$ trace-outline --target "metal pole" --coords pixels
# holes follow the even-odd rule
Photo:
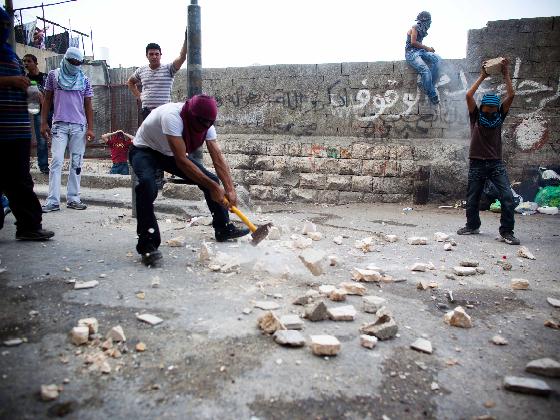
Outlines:
[[[188,98],[202,93],[202,73],[201,50],[201,30],[200,7],[197,0],[191,0],[191,3],[188,7],[187,49],[187,86]]]
[[[14,15],[13,4],[12,0],[6,0],[5,3],[5,9],[10,18],[10,31],[8,39],[8,43],[11,45],[14,51],[16,50],[15,32],[14,29]]]

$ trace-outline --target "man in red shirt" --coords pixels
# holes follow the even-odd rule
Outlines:
[[[121,130],[118,130],[112,133],[108,133],[101,136],[102,141],[106,143],[111,149],[111,157],[113,165],[109,173],[114,174],[129,175],[128,156],[128,151],[134,137],[132,135],[125,133]]]

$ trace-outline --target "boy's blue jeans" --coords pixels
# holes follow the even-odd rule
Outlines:
[[[437,54],[423,50],[417,50],[413,51],[406,51],[405,56],[407,63],[413,67],[421,77],[422,88],[426,94],[433,102],[437,97],[437,93],[434,86],[437,82],[439,78],[439,64],[441,59]]]

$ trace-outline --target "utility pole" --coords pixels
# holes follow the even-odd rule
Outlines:
[[[198,4],[198,0],[191,0],[191,3],[188,7],[187,50],[187,72],[188,76],[187,81],[187,88],[188,98],[202,93],[202,73],[201,50],[201,30],[200,7]]]
[[[10,18],[10,31],[9,33],[8,42],[12,47],[15,52],[16,49],[15,33],[14,26],[14,15],[13,4],[12,0],[5,0],[5,9]]]

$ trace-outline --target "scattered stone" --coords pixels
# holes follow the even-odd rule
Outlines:
[[[304,323],[302,319],[297,315],[293,314],[288,314],[290,315],[284,315],[280,317],[280,322],[285,326],[287,330],[299,330],[303,329],[304,325]]]
[[[373,335],[382,340],[386,340],[392,338],[396,335],[398,331],[398,327],[396,323],[390,314],[385,307],[381,307],[376,313],[377,319],[371,323],[367,323],[363,324],[360,328],[360,333],[369,335]]]
[[[554,329],[560,329],[560,324],[553,320],[549,319],[544,321],[544,326]]]
[[[357,281],[368,282],[378,282],[383,280],[383,275],[379,271],[366,269],[354,268],[352,271],[353,279]]]
[[[279,228],[275,226],[273,226],[269,228],[267,239],[270,240],[279,240],[281,237],[281,233]]]
[[[338,354],[341,349],[341,345],[339,341],[335,336],[329,335],[313,335],[310,337],[311,341],[311,349],[313,353],[318,356],[334,356]]]
[[[74,345],[80,345],[85,344],[88,342],[89,334],[89,328],[86,326],[73,327],[70,333],[70,337],[71,341]]]
[[[311,238],[302,236],[300,235],[292,235],[292,247],[298,249],[304,249],[308,248],[312,246],[313,241]]]
[[[444,322],[452,326],[463,328],[471,328],[473,325],[470,317],[461,306],[457,306],[454,310],[447,312],[444,316]]]
[[[281,322],[279,318],[271,311],[269,311],[259,317],[257,322],[259,327],[264,333],[268,334],[272,334],[279,330],[285,330],[286,328]]]
[[[556,299],[549,297],[547,298],[547,302],[551,305],[556,308],[560,308],[560,300],[558,299]]]
[[[438,242],[444,242],[448,240],[450,236],[449,235],[442,232],[438,232],[434,233],[434,240],[436,240]]]
[[[311,303],[316,299],[320,297],[320,293],[314,290],[309,290],[305,295],[297,298],[292,302],[295,305],[303,305],[303,306],[307,305]]]
[[[163,322],[163,319],[151,314],[137,314],[136,318],[141,321],[149,324],[153,326],[157,325]],[[122,340],[120,341],[124,341],[126,340]]]
[[[140,291],[135,294],[135,295],[138,299],[143,300],[145,299],[145,293],[146,292]]]
[[[107,333],[106,338],[110,338],[115,342],[124,342],[126,341],[126,337],[122,328],[120,325],[114,327]]]
[[[203,242],[199,250],[198,254],[198,258],[200,262],[204,262],[210,260],[213,255],[213,251],[207,243]]]
[[[271,301],[259,301],[255,302],[254,307],[267,311],[271,310],[275,310],[280,308],[280,306],[277,302]]]
[[[455,275],[461,276],[465,276],[476,275],[476,269],[473,267],[455,266],[457,267],[453,267],[453,271]]]
[[[491,408],[495,407],[496,403],[495,402],[491,400],[488,400],[483,403],[483,404],[485,408]]]
[[[110,338],[106,339],[101,345],[101,347],[103,350],[107,350],[113,347],[113,340]]]
[[[362,298],[363,308],[364,312],[369,313],[375,313],[380,309],[381,309],[386,302],[386,299],[376,296],[365,296]]]
[[[414,263],[410,269],[412,271],[424,272],[428,270],[428,264],[424,263],[422,263],[416,262],[418,263]]]
[[[328,296],[331,301],[338,302],[345,301],[346,299],[347,293],[345,289],[337,288],[336,288],[330,292]]]
[[[360,249],[361,251],[365,253],[372,252],[375,250],[375,239],[372,237],[367,237],[360,240],[355,241],[354,245],[356,249]]]
[[[41,385],[40,396],[41,396],[41,400],[46,401],[51,401],[57,399],[59,395],[59,389],[57,385],[55,384],[52,384],[48,385]]]
[[[361,346],[370,349],[372,349],[377,345],[378,339],[377,337],[365,334],[361,334],[360,337],[360,342]]]
[[[327,309],[327,311],[330,319],[334,321],[353,321],[355,318],[357,313],[353,305],[348,305],[342,306]]]
[[[444,246],[444,250],[447,251],[452,251],[453,245],[452,247],[451,243],[445,243]]]
[[[140,342],[135,345],[136,352],[144,352],[146,350],[146,346],[145,343],[141,342]]]
[[[536,260],[535,256],[531,253],[527,247],[523,246],[522,246],[518,249],[517,254],[517,256],[524,258],[530,259],[532,260]]]
[[[248,314],[252,313],[252,309],[247,307],[243,309],[242,312],[245,315],[250,315]]]
[[[456,280],[456,277],[452,274],[445,274],[445,278],[451,280]]]
[[[151,287],[154,288],[159,288],[160,284],[160,280],[159,276],[153,276],[151,280]]]
[[[310,305],[305,308],[305,318],[313,322],[325,320],[329,318],[328,310],[324,302],[319,302]]]
[[[499,335],[494,335],[491,340],[493,344],[498,345],[507,345],[508,343],[508,341],[503,337]]]
[[[428,239],[424,237],[418,237],[415,236],[407,238],[407,242],[411,245],[427,245],[428,241]]]
[[[430,341],[423,338],[419,338],[413,342],[410,346],[412,349],[429,354],[432,354],[433,351],[431,342]]]
[[[323,237],[322,233],[320,232],[310,232],[306,235],[314,241],[320,241]]]
[[[303,263],[313,275],[318,276],[323,273],[322,261],[324,260],[325,256],[324,252],[312,249],[305,249],[299,257]]]
[[[438,283],[434,281],[428,283],[428,287],[434,289],[439,287]]]
[[[301,232],[303,235],[307,235],[310,233],[317,232],[317,228],[315,224],[309,221],[305,221]]]
[[[512,264],[504,260],[497,260],[496,263],[497,265],[501,266],[504,271],[511,271],[512,267]]]
[[[287,329],[289,330],[278,330],[274,333],[273,337],[275,342],[281,345],[291,347],[301,347],[305,345],[305,339],[303,335],[298,331]]]
[[[387,234],[384,237],[385,241],[390,242],[388,243],[393,243],[398,241],[398,237],[397,235]]]
[[[5,340],[3,343],[4,346],[9,347],[13,347],[18,346],[23,343],[23,340],[20,338],[15,338],[13,339]]]
[[[541,359],[533,360],[527,364],[525,370],[528,372],[543,376],[555,378],[560,378],[560,363],[557,361],[550,358],[543,358]]]
[[[469,259],[465,259],[460,262],[460,266],[465,267],[478,267],[479,263],[477,260]]]
[[[102,273],[103,274],[99,274],[99,278],[105,278],[108,276],[106,274]]]
[[[93,288],[99,285],[99,281],[95,280],[90,280],[92,281],[80,282],[75,282],[74,286],[74,290],[78,290],[83,289]]]
[[[364,296],[367,291],[366,287],[360,284],[353,282],[343,282],[339,284],[339,287],[345,290],[347,294],[351,295],[355,295]]]
[[[509,376],[504,377],[504,388],[511,391],[516,392],[537,395],[548,396],[552,391],[550,387],[544,381],[537,379]]]
[[[416,286],[417,289],[420,290],[427,290],[429,287],[429,285],[427,281],[423,280],[419,280]]]
[[[338,257],[334,255],[329,255],[327,258],[327,260],[329,264],[329,266],[336,266],[338,263]]]
[[[485,269],[481,267],[476,267],[475,269],[477,273],[477,274],[481,274],[482,275],[486,273]]]
[[[169,247],[185,247],[186,243],[185,241],[185,237],[181,236],[179,236],[169,240],[166,242]]]
[[[96,318],[83,318],[85,319],[80,319],[78,322],[78,326],[83,326],[88,327],[89,333],[90,334],[96,334],[98,331],[98,322]]]
[[[319,292],[324,295],[328,295],[327,296],[336,288],[334,285],[323,285],[319,286]]]
[[[515,278],[511,280],[511,286],[513,290],[527,290],[529,287],[529,281],[525,279]]]
[[[341,245],[343,242],[343,237],[341,236],[337,236],[333,238],[333,242],[338,245]]]
[[[209,226],[213,223],[213,218],[209,216],[201,216],[199,217],[195,217],[191,218],[189,223],[188,226]]]

